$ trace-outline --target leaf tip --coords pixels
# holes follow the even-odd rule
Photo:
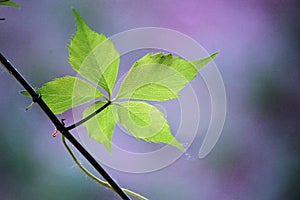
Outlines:
[[[171,145],[177,148],[182,151],[184,150],[184,148],[182,144],[180,144],[175,138],[175,141],[171,143]]]
[[[76,19],[77,24],[82,20],[83,20],[79,12],[74,8],[72,8],[73,13]]]
[[[74,8],[72,8],[73,13],[75,16],[79,15],[79,12]]]
[[[104,145],[107,151],[110,153],[112,152],[112,149],[111,142],[107,142],[109,143],[104,143]]]
[[[214,53],[210,56],[211,58],[212,59],[213,59],[217,57],[219,53],[219,51]]]
[[[28,91],[22,90],[24,91],[20,91],[20,95],[21,93],[22,95],[30,97],[30,95]]]
[[[199,60],[191,61],[191,63],[195,66],[197,70],[201,69],[201,68],[211,62],[219,53],[220,52],[216,52],[207,57]]]

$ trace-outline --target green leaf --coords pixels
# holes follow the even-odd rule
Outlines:
[[[203,59],[191,62],[183,59],[179,57],[174,57],[170,54],[159,53],[154,55],[148,54],[139,60],[134,64],[122,83],[120,89],[117,99],[124,98],[129,98],[133,99],[146,100],[163,101],[177,98],[179,95],[179,91],[184,88],[187,83],[195,78],[199,69],[205,65],[213,59],[217,55],[215,54]]]
[[[102,111],[95,116],[83,124],[86,126],[89,136],[93,138],[98,142],[104,144],[104,145],[109,152],[111,152],[111,143],[114,130],[115,126],[117,122],[117,116],[113,113],[116,113],[115,109],[116,109],[114,105],[110,105]],[[105,104],[105,102],[96,102],[83,111],[84,118],[94,112]]]
[[[163,143],[170,144],[182,150],[183,148],[181,144],[174,138],[170,131],[170,128],[166,119],[165,118],[163,113],[158,109],[156,107],[144,102],[132,101],[127,101],[121,102],[116,103],[117,107],[117,111],[120,122],[125,128],[128,132],[133,134],[137,139],[142,139],[148,142],[153,142],[157,143],[161,142]]]
[[[39,89],[37,91],[42,97],[45,102],[50,108],[54,114],[60,114],[67,110],[77,106],[99,98],[103,98],[104,96],[98,89],[86,82],[78,78],[70,76],[65,76],[67,77],[57,78],[52,81],[45,84]]]
[[[28,91],[24,90],[25,91],[21,91],[19,92],[25,96],[31,97],[30,96],[30,95]]]
[[[14,7],[19,8],[19,5],[17,3],[10,1],[3,1],[5,2],[0,2],[0,6],[10,6]]]
[[[69,62],[74,70],[90,81],[100,86],[111,96],[118,72],[118,68],[120,60],[119,54],[115,49],[113,44],[111,40],[107,39],[104,34],[99,34],[91,29],[84,21],[78,12],[74,8],[73,11],[76,18],[77,30],[74,37],[72,38],[68,47],[69,53]]]
[[[208,57],[205,58],[200,60],[192,61],[191,61],[194,66],[195,66],[197,70],[201,69],[202,67],[206,65],[216,57],[219,53],[217,52],[213,54]]]

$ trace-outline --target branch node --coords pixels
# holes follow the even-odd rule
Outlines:
[[[58,132],[58,128],[56,128],[56,130],[52,133],[52,137],[56,137],[59,131]],[[61,119],[61,123],[64,127],[65,125],[64,121],[67,119]]]
[[[37,95],[38,96],[33,96],[32,99],[33,104],[34,103],[38,102],[41,98],[41,96],[38,92]]]
[[[25,111],[27,111],[33,107],[34,103],[35,103],[39,101],[40,98],[41,100],[41,95],[37,93],[37,96],[33,97],[32,96],[32,101],[25,109]]]

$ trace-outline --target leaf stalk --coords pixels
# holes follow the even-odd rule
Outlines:
[[[105,104],[97,110],[81,120],[67,127],[66,126],[66,130],[71,130],[75,128],[84,123],[90,119],[95,116],[102,111],[112,103],[109,99],[106,104]]]

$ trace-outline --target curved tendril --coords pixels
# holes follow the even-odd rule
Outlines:
[[[83,172],[89,177],[93,180],[106,187],[112,189],[108,182],[102,180],[97,177],[90,172],[79,162],[70,148],[67,144],[63,135],[61,135],[62,137],[62,141],[64,145],[68,152],[71,156],[74,161]],[[142,200],[148,200],[147,198],[130,190],[123,188],[121,189],[126,193],[135,197]]]

